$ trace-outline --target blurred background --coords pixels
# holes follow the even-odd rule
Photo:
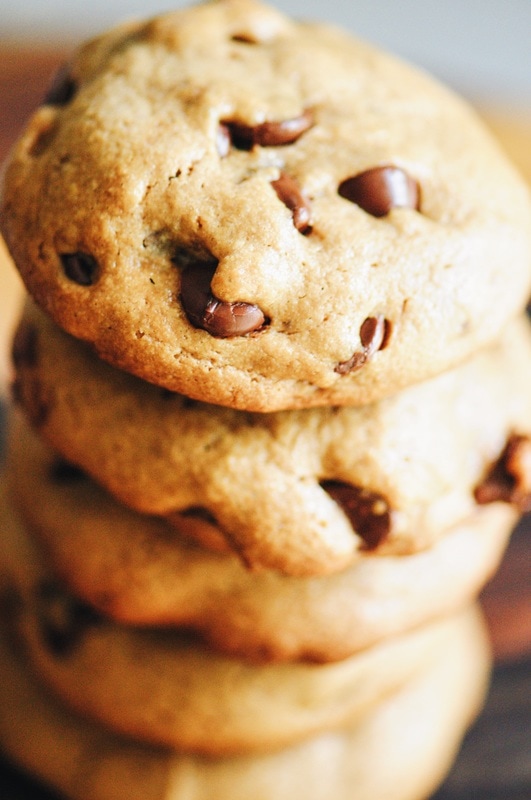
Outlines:
[[[479,101],[526,109],[531,115],[531,0],[391,0],[277,0],[276,5],[288,13],[299,17],[321,19],[345,26],[358,34],[424,66],[447,82]],[[0,0],[0,41],[29,41],[50,44],[59,42],[68,47],[125,17],[149,15],[186,4],[186,0],[90,0]]]

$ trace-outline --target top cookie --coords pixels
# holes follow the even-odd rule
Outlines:
[[[113,30],[83,47],[56,81],[15,148],[5,173],[0,219],[3,234],[31,294],[65,330],[91,343],[102,358],[153,383],[201,400],[242,409],[265,411],[330,404],[364,404],[452,366],[495,337],[504,323],[524,306],[531,284],[531,214],[528,190],[468,107],[428,77],[337,30],[318,24],[297,23],[251,0],[220,0]]]

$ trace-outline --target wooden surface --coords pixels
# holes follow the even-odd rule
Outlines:
[[[484,713],[468,738],[453,773],[437,796],[437,800],[531,800],[531,752],[529,734],[531,726],[531,547],[529,543],[531,520],[528,516],[515,534],[500,570],[483,594],[483,603],[491,630],[496,660],[496,668],[492,691]],[[63,60],[63,53],[28,50],[23,47],[7,48],[0,45],[0,162],[4,158],[28,115],[38,102],[53,71]],[[520,112],[509,115],[489,108],[483,115],[511,157],[531,183],[531,117]],[[4,248],[0,243],[0,397],[6,393],[9,376],[7,345],[22,296],[22,290]],[[6,764],[0,763],[0,800],[51,800],[51,796]],[[2,428],[0,423],[0,449]]]

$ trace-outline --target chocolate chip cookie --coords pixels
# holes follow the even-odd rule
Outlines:
[[[3,616],[38,674],[70,707],[116,731],[152,743],[204,755],[226,755],[279,749],[328,729],[362,718],[372,707],[439,658],[451,645],[462,611],[381,642],[343,661],[327,664],[301,663],[254,665],[210,651],[188,632],[160,628],[142,629],[114,623],[67,591],[57,580],[29,534],[7,511],[0,548],[0,592],[11,600]]]
[[[0,744],[9,757],[72,800],[181,800],[249,800],[250,796],[266,800],[331,800],[352,800],[352,785],[356,785],[356,800],[422,800],[430,796],[448,769],[464,733],[482,702],[488,677],[488,655],[481,623],[473,615],[465,625],[457,624],[453,642],[440,659],[421,672],[401,690],[382,700],[369,715],[348,726],[323,733],[286,749],[265,754],[214,758],[180,754],[163,749],[155,749],[121,736],[72,713],[59,703],[35,680],[21,652],[0,626]]]
[[[0,226],[23,279],[38,303],[68,332],[91,343],[102,358],[153,383],[199,400],[246,410],[267,411],[322,405],[365,404],[448,368],[491,341],[524,306],[531,286],[531,210],[528,190],[471,110],[460,100],[425,75],[353,37],[325,25],[296,22],[253,0],[225,0],[165,14],[151,21],[119,27],[84,46],[61,72],[15,147],[6,170],[0,212]]]
[[[367,551],[357,563],[336,575],[313,578],[289,577],[270,570],[248,571],[235,555],[195,546],[188,541],[188,518],[182,517],[180,527],[151,516],[140,515],[121,506],[82,473],[45,447],[19,415],[11,419],[11,445],[5,472],[11,502],[41,544],[55,573],[70,592],[119,622],[136,625],[170,625],[193,630],[217,650],[257,663],[299,660],[322,662],[341,660],[388,637],[399,634],[456,609],[474,598],[498,565],[518,513],[509,503],[489,503],[446,533],[434,546],[417,555],[374,557]]]
[[[217,528],[219,541],[240,555],[247,565],[269,567],[292,575],[316,575],[340,571],[369,552],[377,555],[406,554],[425,549],[488,498],[484,490],[496,462],[510,487],[497,497],[526,509],[531,499],[531,465],[525,455],[531,430],[531,375],[523,366],[531,363],[530,324],[522,318],[508,326],[499,341],[458,367],[383,400],[361,407],[328,407],[261,414],[207,405],[164,390],[101,362],[87,346],[63,332],[34,305],[29,304],[14,340],[15,396],[43,437],[68,460],[88,473],[125,504],[141,512],[166,516],[182,528],[183,517],[200,529]],[[509,441],[520,441],[508,465],[502,455]]]

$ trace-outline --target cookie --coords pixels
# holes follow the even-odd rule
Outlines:
[[[328,664],[294,663],[257,666],[212,652],[187,632],[161,628],[141,629],[114,623],[63,589],[42,560],[32,540],[14,520],[5,522],[0,548],[0,588],[8,599],[2,611],[38,675],[73,709],[119,733],[184,752],[224,755],[277,749],[361,717],[387,695],[395,691],[450,647],[457,629],[470,627],[469,614],[459,613],[382,642],[340,662]]]
[[[489,659],[482,626],[477,618],[456,632],[453,645],[402,689],[381,702],[364,719],[341,729],[327,732],[292,747],[267,754],[215,759],[175,754],[165,750],[151,748],[113,734],[103,728],[71,713],[35,681],[20,650],[15,648],[0,628],[0,745],[10,757],[70,800],[199,800],[249,800],[292,800],[303,797],[307,800],[352,800],[354,786],[356,800],[422,800],[431,795],[449,768],[465,730],[481,705],[487,680]]]
[[[64,329],[89,342],[103,359],[158,385],[199,400],[252,411],[270,411],[322,405],[365,404],[455,365],[495,338],[509,319],[523,310],[531,285],[531,209],[528,189],[468,105],[425,74],[328,25],[296,22],[252,0],[224,0],[166,14],[150,21],[119,27],[81,48],[54,83],[14,149],[6,169],[0,211],[1,229],[19,270],[32,295]]]
[[[508,325],[499,341],[461,366],[376,403],[361,407],[332,407],[260,414],[206,405],[166,391],[106,365],[85,345],[63,332],[36,307],[29,304],[14,340],[15,397],[42,436],[66,458],[89,474],[125,504],[141,512],[164,516],[213,521],[227,543],[250,566],[272,568],[291,575],[316,575],[340,571],[369,552],[376,555],[407,554],[424,549],[477,508],[476,491],[513,437],[520,436],[519,453],[528,451],[531,424],[531,340],[529,323],[524,317]],[[531,467],[528,458],[504,471],[516,487],[512,500],[525,509],[531,501]]]
[[[477,510],[472,517],[446,533],[432,548],[416,555],[375,558],[366,553],[356,564],[336,575],[313,578],[295,578],[267,570],[249,572],[235,555],[218,553],[192,545],[164,521],[129,511],[43,445],[19,415],[10,418],[12,448],[5,468],[11,501],[40,542],[55,573],[71,592],[116,621],[137,625],[172,625],[195,631],[214,648],[254,662],[305,660],[317,662],[335,661],[450,612],[472,599],[496,568],[518,513],[508,504],[494,503]]]

